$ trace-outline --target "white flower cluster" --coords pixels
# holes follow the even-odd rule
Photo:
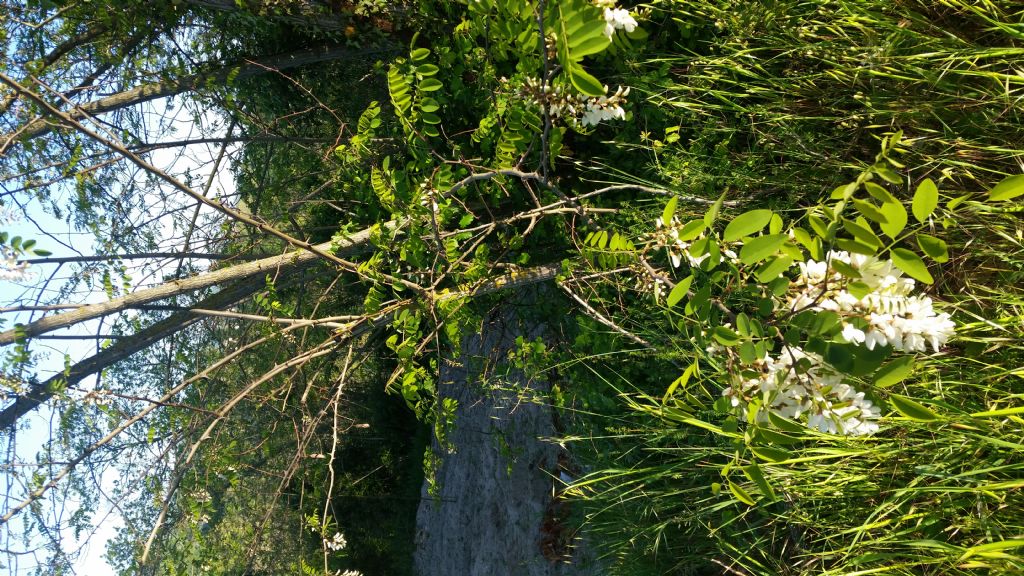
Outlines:
[[[597,0],[594,4],[599,8],[604,8],[604,19],[606,23],[603,34],[610,40],[617,29],[624,29],[629,33],[633,32],[639,23],[631,16],[628,10],[617,8],[615,0]]]
[[[363,573],[357,570],[349,569],[343,571],[339,569],[334,572],[334,576],[363,576]]]
[[[29,266],[28,262],[19,262],[14,251],[4,245],[0,249],[0,280],[4,280],[12,282],[19,282],[31,280],[33,273],[28,270]]]
[[[546,104],[551,117],[563,117],[587,126],[594,126],[601,122],[615,119],[624,120],[626,114],[623,106],[630,91],[629,87],[620,87],[612,94],[607,96],[608,86],[603,87],[607,95],[593,97],[572,93],[568,86],[544,84],[537,78],[528,78],[518,92],[521,98],[543,109]]]
[[[625,111],[621,105],[625,100],[629,93],[629,87],[624,88],[620,86],[612,96],[602,96],[594,98],[590,98],[586,100],[586,108],[583,114],[581,121],[584,126],[595,126],[601,122],[616,119],[625,120]],[[607,85],[604,90],[607,92]]]
[[[333,551],[339,551],[344,549],[347,545],[347,541],[342,533],[336,532],[331,539],[324,539],[324,543],[326,547]]]
[[[723,393],[734,407],[741,407],[745,417],[751,401],[760,399],[756,419],[761,422],[767,421],[769,411],[788,419],[799,421],[805,416],[808,427],[825,433],[849,435],[867,435],[877,431],[880,411],[863,393],[842,382],[842,376],[833,369],[818,355],[795,347],[785,347],[776,359],[769,355],[753,364],[756,376],[736,378],[735,386],[725,388]]]
[[[692,267],[698,266],[711,255],[707,253],[695,257],[690,251],[692,243],[680,240],[680,232],[683,226],[675,216],[666,227],[661,217],[656,220],[656,228],[653,238],[656,247],[665,247],[673,268],[678,268],[684,260]],[[738,255],[731,248],[723,247],[721,253],[723,257],[734,262],[738,262]],[[700,237],[703,238],[703,232]]]
[[[638,270],[636,274],[637,280],[634,289],[640,292],[652,293],[656,302],[666,295],[666,283],[660,278],[653,277],[644,270]]]
[[[935,312],[930,298],[911,294],[915,286],[913,279],[903,277],[902,272],[890,261],[869,256],[844,252],[831,252],[828,260],[846,263],[861,275],[859,280],[871,291],[859,299],[848,291],[848,281],[825,262],[811,260],[799,263],[800,275],[792,284],[787,303],[791,310],[828,310],[841,314],[843,325],[842,337],[849,342],[864,346],[871,350],[878,346],[892,346],[895,350],[907,352],[925,352],[927,343],[936,351],[953,335],[955,326],[948,314]]]

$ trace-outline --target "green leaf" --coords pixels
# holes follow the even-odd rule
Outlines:
[[[420,82],[418,85],[419,90],[423,92],[432,92],[440,90],[444,86],[439,80],[432,78],[427,78]]]
[[[746,236],[749,236],[760,231],[769,224],[773,214],[771,210],[762,209],[747,212],[738,216],[727,225],[723,233],[722,240],[726,242],[734,241]]]
[[[426,63],[421,65],[416,68],[416,73],[424,77],[428,77],[436,75],[439,71],[439,68],[436,64]]]
[[[431,98],[423,98],[420,103],[420,111],[429,113],[432,112],[436,112],[440,107],[439,103],[435,99]]]
[[[757,347],[752,341],[746,341],[741,343],[738,349],[738,353],[741,361],[746,364],[751,364],[755,362],[760,358],[763,358],[763,355],[759,356],[757,352]]]
[[[708,318],[710,305],[711,289],[712,285],[709,283],[696,291],[694,295],[686,305],[684,310],[687,315],[694,315],[700,320],[705,322]]]
[[[964,195],[960,196],[949,201],[946,206],[948,211],[953,211],[961,204],[973,195],[969,193]]]
[[[418,48],[411,51],[410,55],[411,59],[415,62],[420,62],[426,59],[430,54],[430,50],[426,48]]]
[[[857,210],[868,219],[880,224],[888,224],[888,219],[878,207],[872,203],[867,201],[854,198],[851,200]]]
[[[739,335],[736,332],[729,328],[724,326],[716,326],[712,333],[714,339],[724,346],[734,346],[740,343],[741,339]]]
[[[581,57],[603,51],[609,44],[607,37],[601,34],[588,38],[572,45],[571,49],[574,56]],[[596,22],[591,25],[598,25]]]
[[[844,276],[851,279],[858,279],[862,277],[859,271],[841,260],[837,259],[831,259],[829,262],[830,267]]]
[[[737,315],[736,320],[737,331],[740,335],[744,337],[748,337],[751,335],[750,320],[746,314],[741,312]]]
[[[668,295],[666,304],[669,308],[674,307],[687,293],[693,280],[693,275],[687,277],[675,285]]]
[[[841,249],[849,252],[871,256],[875,255],[877,251],[876,248],[852,239],[841,238],[836,241],[837,246]]]
[[[696,219],[685,224],[679,232],[679,240],[685,242],[690,241],[698,237],[706,228],[705,224],[701,219]]]
[[[792,230],[795,239],[802,245],[810,251],[813,250],[813,240],[809,233],[805,229],[798,227],[794,227]]]
[[[741,468],[744,474],[756,485],[763,496],[770,501],[776,500],[776,495],[774,491],[771,487],[760,468],[755,462]]]
[[[913,420],[922,421],[935,421],[940,419],[939,415],[920,403],[910,398],[898,395],[892,394],[889,399],[894,409],[902,415]]]
[[[755,274],[759,282],[765,283],[774,280],[790,268],[793,262],[793,258],[785,255],[771,260],[757,270]]]
[[[398,68],[397,66],[393,65],[389,67],[388,78],[388,84],[390,96],[395,107],[401,115],[407,111],[411,105],[410,88],[405,77]]]
[[[860,281],[854,281],[847,284],[847,289],[853,296],[859,300],[870,294],[874,290],[867,284]]]
[[[1024,194],[1024,174],[1007,177],[989,191],[989,201],[1003,201],[1015,198]]]
[[[717,217],[724,202],[725,193],[723,193],[712,205],[705,214],[703,218],[705,224],[709,227],[713,224]]]
[[[667,403],[668,399],[672,396],[676,389],[681,388],[685,390],[686,386],[690,379],[697,370],[698,365],[695,361],[685,370],[683,374],[672,383],[667,390],[663,398],[662,404]]]
[[[890,169],[885,164],[876,164],[873,171],[880,176],[884,180],[892,184],[901,184],[902,180],[898,174]]]
[[[812,230],[821,238],[827,238],[828,234],[828,224],[823,219],[816,215],[810,214],[808,218]]]
[[[844,229],[860,242],[877,249],[883,245],[882,241],[874,233],[869,226],[864,226],[844,218],[843,223]],[[861,222],[867,222],[863,220]]]
[[[770,411],[768,417],[770,424],[781,431],[795,434],[799,434],[805,432],[807,428],[795,421],[785,418]]]
[[[949,260],[947,244],[941,239],[925,234],[918,234],[916,238],[918,245],[925,254],[938,263],[943,263]]]
[[[601,18],[591,18],[589,12],[595,15],[601,14],[588,4],[582,3],[570,3],[560,2],[560,7],[564,10],[568,8],[576,11],[573,18],[576,22],[570,22],[562,29],[565,33],[564,38],[568,38],[569,58],[577,62],[584,57],[602,52],[611,44],[611,40],[604,34],[606,22]]]
[[[857,182],[852,182],[841,186],[834,189],[830,196],[831,199],[838,200],[840,199],[846,201],[850,199],[857,190]]]
[[[1008,408],[998,409],[972,413],[969,415],[974,418],[1000,417],[1012,415],[1024,414],[1024,406],[1017,406]]]
[[[773,235],[766,235],[753,238],[744,244],[740,252],[740,259],[745,265],[750,265],[763,260],[776,253],[788,238],[786,234],[777,234]]]
[[[902,381],[912,374],[914,366],[914,356],[902,356],[884,365],[875,374],[874,383],[875,387],[884,388],[892,386]]]
[[[897,202],[895,197],[883,187],[873,182],[866,182],[864,185],[866,191],[874,198],[883,204]]]
[[[751,496],[742,488],[737,484],[731,480],[728,480],[728,484],[730,491],[736,499],[750,506],[754,506],[755,502]]]
[[[674,215],[678,202],[678,197],[673,196],[666,204],[662,216],[662,221],[663,225],[667,227],[670,226],[672,218]]]
[[[992,542],[970,547],[964,552],[958,561],[962,561],[974,556],[978,556],[996,558],[1007,558],[1008,556],[1002,551],[1024,547],[1024,538],[1018,537],[1011,539]]]
[[[938,190],[936,184],[929,178],[921,182],[918,186],[913,198],[912,205],[912,211],[916,219],[920,222],[925,222],[935,209],[938,203]]]
[[[571,65],[569,69],[570,79],[572,83],[579,91],[585,95],[593,97],[599,97],[605,95],[605,89],[601,82],[595,77],[582,68],[580,65]]]
[[[932,284],[934,280],[921,258],[911,251],[903,248],[893,248],[890,253],[893,263],[904,272],[913,278],[927,284]]]
[[[801,441],[799,438],[785,434],[763,427],[758,427],[755,436],[760,440],[774,444],[781,445],[790,445],[799,443]],[[769,412],[769,417],[771,416],[771,412]]]
[[[906,209],[899,201],[895,200],[891,202],[887,202],[881,206],[880,210],[886,219],[886,223],[880,223],[880,227],[884,233],[890,237],[895,239],[903,230],[907,224],[908,216]]]
[[[750,449],[753,454],[764,461],[775,463],[782,462],[791,458],[792,458],[792,453],[786,449],[764,446],[751,446]]]

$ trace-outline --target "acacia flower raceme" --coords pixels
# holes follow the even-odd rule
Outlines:
[[[826,433],[848,435],[867,435],[877,431],[880,411],[865,395],[842,381],[842,376],[818,355],[795,347],[786,347],[776,356],[767,355],[741,374],[734,377],[733,385],[722,391],[732,406],[740,408],[745,418],[752,405],[756,406],[755,420],[767,423],[769,412],[790,420],[805,422],[808,427]]]
[[[603,33],[610,41],[616,30],[621,29],[625,29],[627,33],[633,32],[638,25],[637,21],[631,16],[628,10],[616,8],[616,0],[596,0],[593,4],[597,7],[603,9],[603,16],[606,24]]]
[[[545,84],[535,78],[527,78],[519,89],[518,93],[519,97],[543,110],[547,108],[548,113],[555,118],[564,118],[584,126],[594,126],[604,121],[615,120],[625,120],[626,112],[623,106],[630,91],[629,87],[618,87],[616,91],[609,95],[607,86],[604,87],[605,95],[593,97],[573,93],[570,86]]]
[[[928,344],[937,352],[955,332],[955,326],[948,313],[936,313],[931,298],[912,294],[915,287],[914,280],[903,276],[903,272],[890,261],[864,255],[832,251],[826,263],[810,260],[798,263],[800,274],[791,284],[786,303],[791,310],[833,311],[839,314],[843,323],[841,335],[846,341],[872,350],[877,346],[890,346],[897,351],[912,352],[926,352]],[[866,293],[858,297],[850,292],[850,281],[832,268],[829,262],[844,262],[860,274],[859,282]]]
[[[333,551],[339,551],[344,549],[347,545],[347,541],[342,533],[337,532],[329,539],[324,538],[324,543],[326,547]]]
[[[19,282],[31,280],[34,274],[28,269],[30,265],[26,262],[19,262],[15,253],[6,246],[0,247],[0,280],[4,280],[12,282]]]

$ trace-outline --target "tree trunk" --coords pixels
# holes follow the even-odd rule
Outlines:
[[[205,315],[188,310],[175,313],[132,335],[123,338],[95,355],[75,364],[65,373],[60,373],[44,381],[31,386],[28,392],[16,398],[12,404],[0,411],[0,431],[12,428],[19,419],[53,397],[57,389],[70,387],[149,346],[188,327]],[[199,309],[217,309],[229,307],[248,297],[265,285],[251,276],[205,299],[195,306]]]
[[[281,55],[244,60],[227,66],[181,78],[145,84],[129,90],[77,106],[66,113],[72,118],[79,120],[153,100],[203,88],[212,85],[223,85],[231,78],[242,79],[273,71],[285,70],[310,64],[347,58],[353,60],[388,51],[391,48],[373,48],[353,49],[346,46],[330,45]],[[0,143],[12,138],[29,139],[47,134],[54,129],[54,125],[41,118],[36,118],[15,133],[0,136]]]
[[[244,4],[244,9],[251,13],[290,24],[300,28],[320,30],[334,33],[345,32],[346,21],[331,13],[329,7],[315,2],[294,2],[289,8],[298,7],[298,14],[275,14],[274,2],[250,1]],[[239,10],[240,3],[236,0],[187,0],[190,5],[198,7],[222,11],[234,11]]]
[[[435,435],[431,449],[443,462],[434,475],[438,492],[432,496],[425,484],[416,519],[417,531],[414,559],[416,573],[422,576],[451,576],[500,572],[525,576],[562,576],[595,575],[603,572],[589,549],[575,538],[567,504],[558,497],[560,467],[569,464],[569,454],[553,440],[559,433],[548,397],[553,373],[533,374],[513,366],[508,354],[518,349],[517,338],[551,340],[558,331],[536,312],[539,301],[553,297],[550,288],[524,288],[519,286],[482,322],[479,333],[465,337],[456,363],[441,363],[437,388],[438,403],[457,401],[453,425],[445,432],[443,445]]]
[[[206,273],[182,280],[175,280],[102,303],[86,305],[67,312],[46,317],[26,325],[0,333],[0,346],[11,344],[21,338],[28,338],[95,318],[115,313],[141,305],[196,290],[269,273],[279,269],[288,269],[313,262],[319,257],[313,251],[301,250],[261,259]],[[335,253],[340,257],[347,257],[369,248],[370,230],[364,230],[343,240]],[[326,242],[313,247],[320,251],[331,251],[333,242]]]

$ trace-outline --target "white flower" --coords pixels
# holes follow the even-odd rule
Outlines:
[[[29,266],[28,262],[19,262],[15,253],[5,245],[0,248],[0,280],[4,280],[12,282],[19,282],[31,280],[33,273],[28,270]]]
[[[851,324],[845,324],[841,334],[842,336],[847,342],[857,344],[864,343],[866,338],[865,333]]]
[[[877,420],[880,416],[880,410],[861,393],[842,381],[842,376],[817,355],[795,347],[787,347],[776,357],[768,355],[751,366],[758,375],[751,377],[738,377],[734,384],[723,391],[733,407],[739,407],[746,418],[749,402],[758,397],[761,401],[754,418],[761,422],[767,421],[769,411],[785,418],[798,421],[805,417],[807,426],[824,433],[848,435],[872,434],[878,430]],[[797,364],[803,365],[805,360],[809,365],[803,373],[798,373]]]
[[[606,24],[604,31],[604,35],[610,40],[616,29],[625,29],[627,33],[633,32],[639,23],[629,14],[628,10],[616,8],[605,8],[604,13],[604,17]]]
[[[593,126],[603,121],[616,119],[625,120],[626,113],[623,107],[630,90],[628,87],[619,87],[613,94],[594,97],[571,93],[571,88],[567,85],[551,85],[534,78],[527,78],[517,92],[521,98],[548,112],[553,117],[566,117],[585,126]],[[603,87],[606,94],[609,88]]]
[[[620,104],[624,102],[630,91],[629,87],[624,88],[620,86],[615,93],[610,96],[602,96],[588,99],[585,103],[586,107],[581,122],[584,126],[592,126],[604,121],[616,119],[621,120],[625,120],[625,111]]]
[[[890,261],[869,256],[844,252],[830,252],[828,262],[840,261],[852,266],[860,275],[859,279],[870,291],[859,299],[847,290],[848,279],[830,269],[827,263],[810,260],[798,263],[800,274],[792,283],[787,301],[790,310],[832,311],[840,314],[845,320],[855,317],[865,320],[869,326],[864,331],[854,328],[844,321],[843,338],[849,342],[863,345],[872,351],[876,346],[891,346],[896,350],[910,352],[925,352],[929,343],[935,352],[953,335],[955,327],[948,314],[936,314],[930,298],[911,295],[915,285],[915,280],[903,277],[903,273]]]
[[[347,542],[343,534],[339,532],[336,532],[331,539],[324,539],[324,543],[326,547],[333,551],[338,551],[343,549],[347,546]]]

